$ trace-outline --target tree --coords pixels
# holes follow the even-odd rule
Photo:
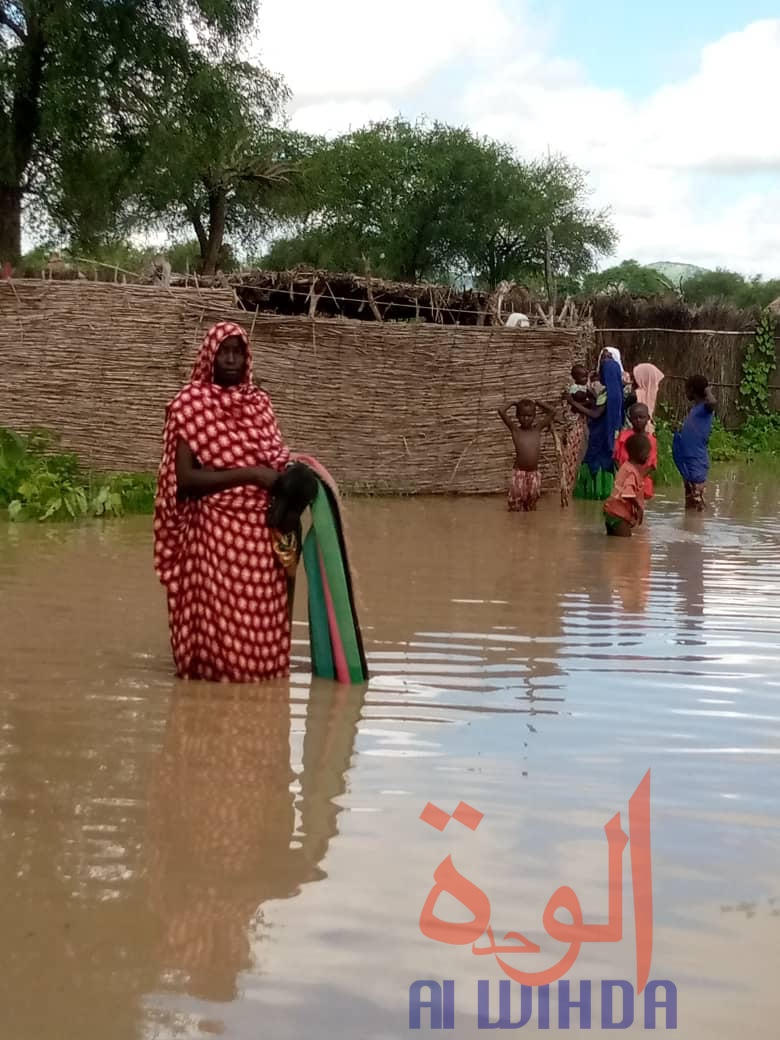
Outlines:
[[[317,245],[326,259],[333,256],[359,270],[365,256],[375,273],[410,281],[447,276],[469,233],[472,195],[485,190],[485,181],[493,173],[501,148],[478,139],[467,130],[421,121],[415,124],[397,119],[375,124],[339,138],[312,159],[309,165],[306,229],[302,240],[309,251]]]
[[[0,258],[17,260],[21,251],[22,206],[31,195],[45,203],[51,181],[59,182],[59,175],[68,158],[91,152],[101,155],[110,145],[126,151],[137,130],[137,108],[165,96],[201,49],[220,56],[225,44],[236,40],[254,20],[256,0],[91,0],[63,3],[53,0],[0,0]]]
[[[153,225],[161,223],[174,233],[188,227],[196,236],[200,247],[201,271],[206,274],[214,273],[227,231],[247,243],[270,228],[276,201],[287,189],[300,159],[304,138],[271,125],[290,95],[281,80],[263,69],[248,64],[223,62],[216,64],[203,60],[165,99],[146,112],[148,130],[144,156],[132,181],[130,204],[139,222]]]
[[[585,174],[561,155],[532,162],[503,157],[496,169],[494,179],[480,209],[473,210],[472,234],[463,259],[480,285],[493,288],[502,280],[536,282],[559,275],[568,280],[580,278],[594,267],[600,254],[608,254],[613,250],[617,237],[606,210],[590,210],[586,205],[587,187]]]
[[[600,272],[590,274],[583,280],[583,291],[590,293],[607,292],[626,292],[631,294],[648,296],[660,293],[674,291],[671,283],[652,267],[644,266],[632,259]]]
[[[344,229],[336,227],[325,229],[316,229],[289,237],[280,237],[275,240],[262,259],[263,265],[273,270],[285,270],[299,266],[342,272],[363,271],[367,259],[372,263],[366,252],[370,254],[371,250],[361,250],[360,240]],[[385,263],[381,253],[373,257],[372,274],[388,277],[399,277],[397,272]]]
[[[201,246],[197,239],[174,243],[166,247],[164,253],[171,265],[172,272],[179,273],[198,271],[202,263]],[[224,242],[217,258],[217,266],[223,273],[231,273],[237,271],[241,265],[230,243]]]
[[[553,262],[562,273],[580,273],[591,268],[599,251],[611,249],[615,235],[604,213],[591,213],[583,204],[585,177],[563,159],[524,164],[504,145],[475,135],[467,129],[422,121],[412,124],[400,118],[376,124],[336,139],[311,157],[304,174],[297,234],[277,242],[269,254],[269,263],[284,260],[285,266],[301,260],[322,267],[361,268],[365,257],[374,273],[403,280],[448,279],[459,273],[491,286],[506,278],[523,278],[543,272],[547,232],[553,233]]]
[[[769,280],[765,281],[759,277],[747,279],[739,273],[720,268],[713,271],[702,272],[684,281],[681,288],[685,299],[692,304],[700,305],[713,300],[725,301],[739,308],[765,308],[774,300],[780,296],[780,279]]]
[[[687,302],[694,304],[702,304],[709,300],[715,299],[728,300],[734,303],[744,294],[746,284],[743,276],[735,272],[728,271],[724,269],[702,272],[682,281],[681,290]]]

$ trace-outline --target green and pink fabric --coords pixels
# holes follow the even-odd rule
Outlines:
[[[295,453],[294,460],[310,467],[317,477],[319,484],[318,494],[311,507],[311,526],[303,541],[302,553],[308,588],[308,611],[312,674],[317,677],[334,680],[342,684],[360,684],[368,681],[369,676],[354,598],[354,593],[341,516],[338,488],[333,478],[319,461],[310,456]]]

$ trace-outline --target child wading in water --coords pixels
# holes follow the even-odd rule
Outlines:
[[[637,403],[632,406],[629,411],[630,428],[622,431],[616,440],[614,456],[616,465],[619,468],[629,460],[627,444],[634,434],[642,434],[648,437],[651,448],[649,457],[646,464],[643,488],[645,501],[652,499],[654,492],[654,486],[651,474],[657,467],[658,463],[657,442],[655,436],[648,432],[648,428],[650,421],[650,413],[648,408],[645,404]]]
[[[541,448],[541,435],[543,431],[550,428],[554,415],[553,409],[541,403],[527,399],[516,402],[510,402],[498,410],[498,414],[510,431],[515,447],[515,460],[511,485],[508,497],[508,506],[511,511],[534,511],[541,493],[541,474],[538,468]],[[535,421],[537,407],[545,413],[538,426]],[[509,417],[509,410],[514,407],[517,420],[515,424]]]
[[[646,468],[651,452],[650,440],[645,434],[633,433],[626,441],[626,451],[629,459],[619,468],[611,495],[603,505],[607,535],[625,537],[630,537],[634,527],[642,524],[644,516],[644,483]]]
[[[674,462],[684,481],[686,509],[700,511],[705,507],[704,493],[709,472],[710,461],[708,447],[717,403],[704,376],[694,375],[689,378],[686,384],[686,395],[693,405],[680,431],[674,434],[672,449]]]

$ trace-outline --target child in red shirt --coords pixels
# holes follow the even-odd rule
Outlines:
[[[654,494],[654,484],[650,475],[658,466],[657,442],[655,436],[649,433],[647,429],[650,419],[650,414],[646,405],[641,403],[635,403],[629,411],[629,419],[632,427],[622,431],[618,436],[615,443],[614,458],[618,468],[629,461],[627,446],[629,439],[635,434],[645,435],[650,443],[650,453],[645,467],[644,482],[644,497],[646,501],[651,499]]]
[[[644,514],[644,479],[651,448],[650,441],[647,435],[631,433],[625,444],[628,459],[620,468],[615,479],[612,493],[603,506],[607,535],[630,537],[634,528],[643,522]]]

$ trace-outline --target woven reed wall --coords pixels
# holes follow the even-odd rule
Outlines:
[[[727,428],[737,428],[745,419],[739,409],[739,387],[746,350],[754,333],[735,334],[653,330],[608,332],[596,329],[596,349],[589,359],[594,364],[599,350],[607,345],[620,349],[624,365],[628,368],[641,362],[651,362],[664,372],[665,378],[661,385],[658,402],[666,407],[672,417],[681,418],[690,406],[685,396],[685,381],[690,375],[701,374],[707,377],[719,402],[719,415]],[[780,411],[780,338],[775,343],[779,369],[769,380],[774,388],[771,404]]]
[[[235,309],[231,290],[156,289],[89,282],[31,282],[0,283],[0,350],[4,363],[0,388],[0,424],[23,431],[39,425],[62,434],[64,448],[75,451],[90,465],[109,470],[154,470],[158,464],[165,404],[187,380],[203,332],[214,320],[236,319],[252,334],[256,378],[270,393],[285,438],[292,448],[317,455],[346,490],[405,493],[492,493],[505,491],[512,459],[511,441],[495,410],[505,398],[533,397],[553,404],[568,384],[571,364],[585,354],[584,334],[577,330],[442,327],[262,316]],[[546,490],[558,487],[553,439],[545,437],[542,471]]]

